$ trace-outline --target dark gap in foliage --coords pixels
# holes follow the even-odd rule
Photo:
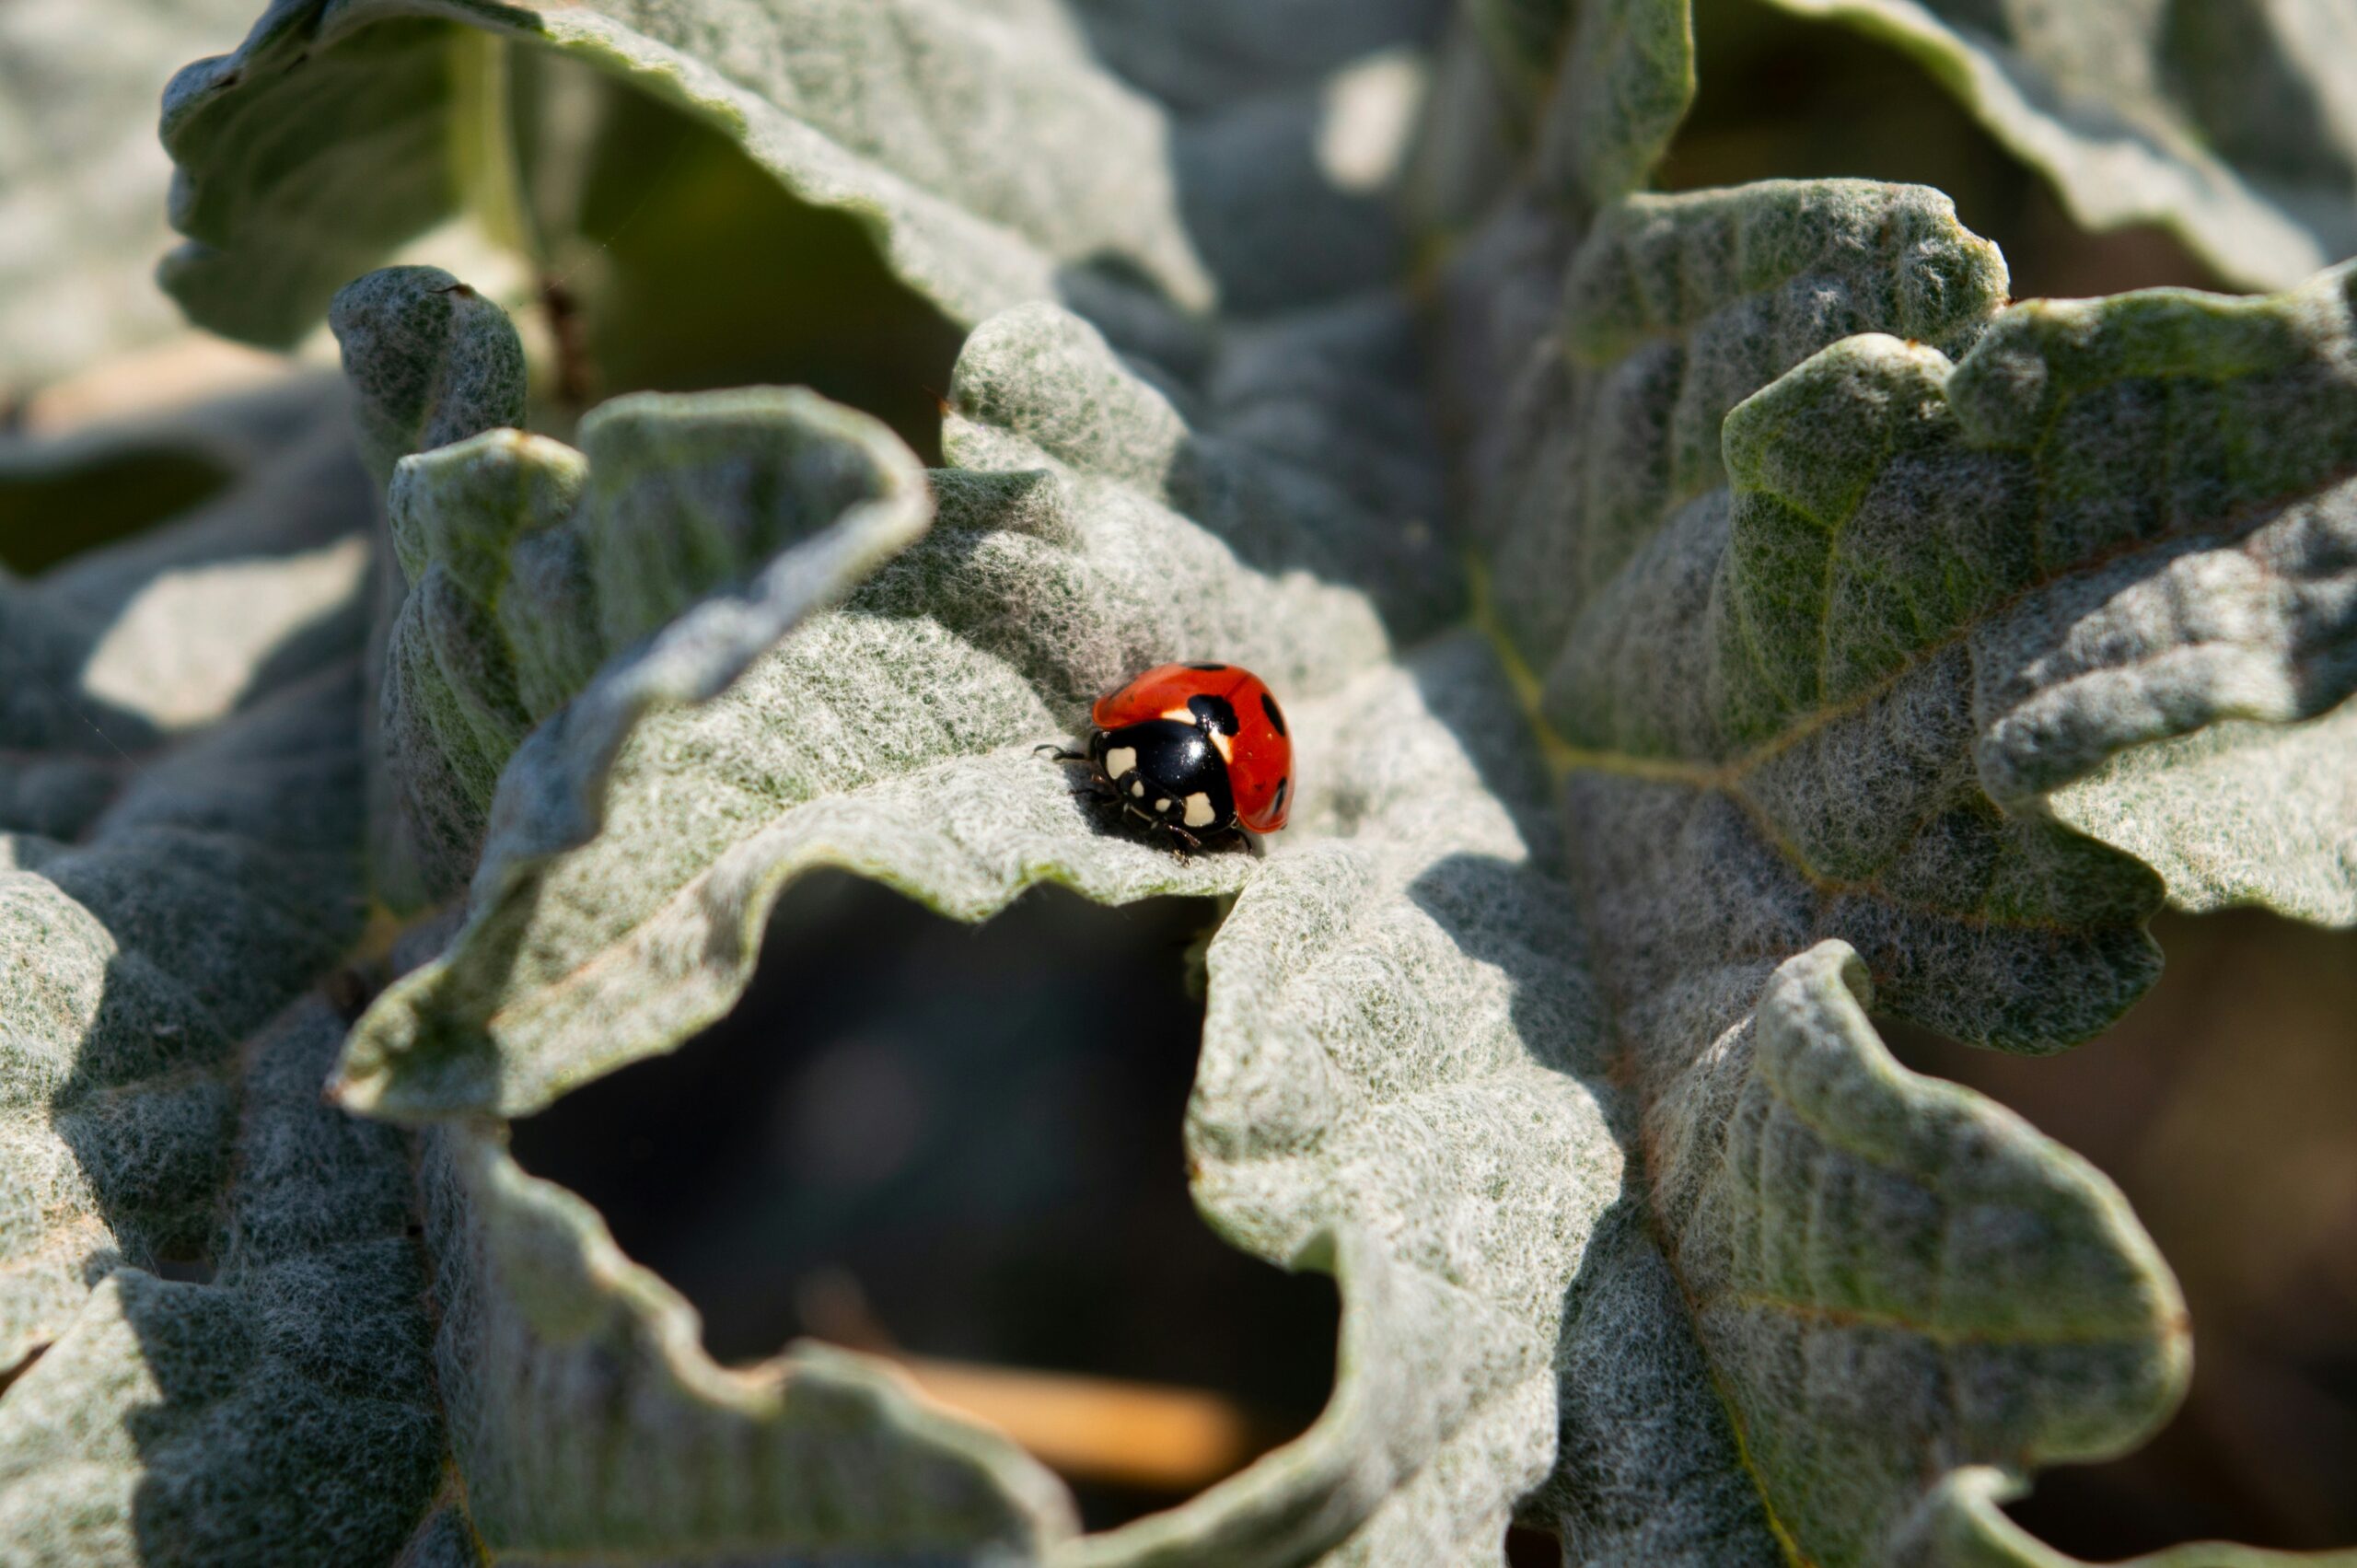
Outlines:
[[[559,351],[534,390],[578,413],[585,404],[634,389],[684,390],[759,383],[803,385],[882,418],[929,463],[940,462],[939,413],[962,332],[888,272],[867,230],[848,215],[799,203],[727,137],[620,80],[552,52],[520,47],[511,54],[517,153],[544,265],[538,285],[548,338]]]
[[[221,463],[201,452],[183,448],[159,447],[133,457],[117,450],[96,451],[89,461],[37,474],[0,475],[0,566],[21,576],[40,573],[82,554],[134,535],[186,511],[218,493],[233,476]]]
[[[1335,1291],[1325,1277],[1290,1275],[1225,1246],[1197,1217],[1187,1191],[1181,1125],[1200,1038],[1202,1001],[1190,992],[1190,947],[1214,914],[1208,900],[1166,899],[1107,910],[1060,889],[1039,889],[980,927],[943,918],[875,883],[831,872],[797,882],[771,923],[757,978],[736,1011],[679,1051],[586,1086],[513,1130],[516,1156],[598,1205],[624,1249],[679,1288],[704,1316],[706,1346],[724,1363],[758,1360],[798,1333],[984,1367],[1040,1369],[1220,1395],[1243,1420],[1235,1465],[1314,1421],[1330,1390],[1338,1320]],[[1086,1520],[1098,1527],[1177,1501],[1180,1493],[1150,1484],[1116,1485],[1073,1469]]]
[[[1562,1543],[1553,1535],[1531,1527],[1515,1527],[1508,1529],[1504,1544],[1504,1559],[1508,1568],[1561,1568],[1563,1559]]]
[[[2299,1551],[2357,1545],[2357,1145],[2348,1134],[2357,1098],[2357,933],[2324,932],[2250,911],[2200,918],[2166,914],[2154,923],[2168,961],[2161,981],[2107,1034],[2055,1058],[2027,1059],[1965,1047],[1889,1019],[1881,1023],[1896,1054],[1910,1068],[1968,1085],[2006,1104],[2117,1181],[2183,1285],[2195,1329],[2194,1377],[2186,1405],[2149,1445],[2118,1461],[2043,1470],[2013,1516],[2066,1552],[2107,1560],[2210,1537]]]
[[[159,1278],[168,1281],[203,1284],[211,1284],[215,1275],[215,1265],[210,1257],[201,1253],[182,1251],[160,1253],[148,1260],[147,1271]]]
[[[2224,284],[2174,237],[2154,226],[2095,232],[2078,228],[2043,179],[2010,154],[1922,67],[1898,50],[1842,27],[1812,22],[1750,0],[1697,0],[1698,96],[1656,175],[1666,189],[1687,190],[1779,178],[1858,177],[1930,185],[1950,194],[1966,226],[2000,245],[2007,261],[2014,297],[2079,297],[2165,285],[2223,290]]]

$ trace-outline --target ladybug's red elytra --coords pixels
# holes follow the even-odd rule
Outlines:
[[[1230,834],[1264,834],[1284,827],[1294,792],[1291,744],[1285,716],[1264,681],[1241,667],[1216,663],[1172,663],[1152,668],[1092,704],[1092,734],[1083,753],[1046,746],[1060,762],[1086,764],[1097,790],[1120,805],[1123,813],[1162,829],[1189,850]]]

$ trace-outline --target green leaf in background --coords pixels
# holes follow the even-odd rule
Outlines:
[[[552,49],[628,79],[733,137],[799,202],[853,213],[901,280],[959,321],[1054,292],[1062,268],[1117,265],[1191,307],[1209,304],[1213,285],[1184,228],[1163,114],[1090,62],[1079,33],[1057,7],[1033,5],[974,11],[932,0],[857,8],[717,3],[689,6],[424,5],[404,0],[280,0],[236,54],[193,65],[174,81],[165,106],[164,140],[190,180],[173,215],[192,239],[166,271],[167,285],[199,321],[258,341],[288,342],[318,319],[333,289],[501,177],[511,153],[503,126],[467,110],[482,53],[511,40]],[[330,221],[319,192],[371,190],[366,211]],[[292,144],[314,165],[296,176],[273,152]]]
[[[155,290],[151,269],[170,238],[164,206],[171,163],[154,137],[154,111],[164,79],[192,56],[233,45],[253,16],[253,0],[178,0],[163,6],[137,0],[14,0],[0,11],[0,407],[42,383],[98,357],[165,334],[178,324],[172,306]]]
[[[1976,0],[1763,0],[1782,10],[1849,27],[1911,55],[2018,158],[2050,180],[2073,218],[2093,229],[2151,222],[2167,227],[2232,283],[2253,288],[2283,288],[2357,250],[2357,16],[2338,0],[2203,0],[2154,6],[2105,0],[2053,6],[1993,6]]]
[[[168,95],[164,132],[184,174],[176,219],[190,238],[164,274],[194,319],[238,337],[280,343],[306,331],[334,287],[455,215],[526,260],[531,277],[507,302],[537,306],[529,328],[551,343],[541,391],[560,425],[600,392],[789,379],[876,412],[923,453],[934,452],[938,401],[963,330],[1014,303],[1053,297],[1182,354],[1208,307],[1257,312],[1390,283],[1406,256],[1377,193],[1410,132],[1418,75],[1407,58],[1378,52],[1323,81],[1345,47],[1376,51],[1429,24],[1429,4],[1363,8],[1327,32],[1308,10],[1207,60],[1206,17],[1045,1],[979,9],[932,0],[872,6],[532,6],[279,4],[238,53],[189,67]],[[1096,63],[1092,44],[1150,77],[1191,84],[1182,118]],[[325,194],[350,188],[377,193],[356,214]]]

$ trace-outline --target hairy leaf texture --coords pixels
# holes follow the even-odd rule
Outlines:
[[[2323,4],[2047,7],[1787,0],[1914,51],[2090,222],[2162,221],[2266,296],[2011,301],[2003,260],[1932,190],[1835,179],[1661,196],[1644,189],[1698,87],[1686,0],[1132,5],[1129,0],[276,0],[234,52],[183,69],[163,109],[178,179],[166,285],[199,324],[270,345],[334,327],[353,393],[254,404],[267,436],[149,433],[203,481],[168,527],[0,581],[0,1536],[33,1561],[703,1563],[837,1559],[1178,1565],[1495,1562],[1515,1518],[1558,1531],[1568,1563],[2061,1566],[1999,1508],[2044,1466],[2113,1456],[2152,1433],[2184,1390],[2189,1334],[2174,1279],[2109,1182],[2014,1116],[1891,1059],[1876,1012],[2016,1051],[2058,1051],[2102,1028],[2154,979],[2153,912],[2251,901],[2316,921],[2357,922],[2357,351],[2347,249],[2346,105]],[[1302,1435],[1176,1507],[1089,1534],[1064,1483],[1002,1434],[933,1403],[876,1358],[805,1342],[752,1368],[716,1365],[680,1295],[624,1254],[594,1208],[510,1156],[502,1122],[691,1039],[743,996],[780,896],[813,869],[849,870],[971,922],[1050,882],[1109,905],[1174,892],[1219,900],[1186,1150],[1205,1221],[1270,1265],[1331,1273],[1342,1303],[1331,1401]],[[1172,850],[1120,828],[1033,749],[1078,738],[1093,695],[1169,658],[1248,663],[1286,703],[1300,777],[1268,857]],[[394,254],[457,218],[520,252],[540,308],[520,335],[493,296]],[[104,445],[0,452],[0,497],[54,515]],[[341,956],[395,979],[350,1028],[306,993]],[[570,323],[605,344],[660,338],[595,409]],[[721,389],[739,331],[821,387]],[[682,165],[631,159],[633,127],[687,127]],[[700,303],[721,333],[668,338]],[[2258,1562],[2200,1547],[2156,1562]]]

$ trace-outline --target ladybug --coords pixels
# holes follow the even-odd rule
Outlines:
[[[1163,830],[1189,851],[1232,833],[1258,851],[1255,836],[1283,828],[1293,796],[1292,749],[1285,717],[1265,682],[1241,667],[1217,663],[1175,663],[1157,666],[1096,701],[1091,709],[1092,729],[1085,752],[1045,746],[1058,762],[1085,764],[1098,793],[1119,802],[1123,813]]]

